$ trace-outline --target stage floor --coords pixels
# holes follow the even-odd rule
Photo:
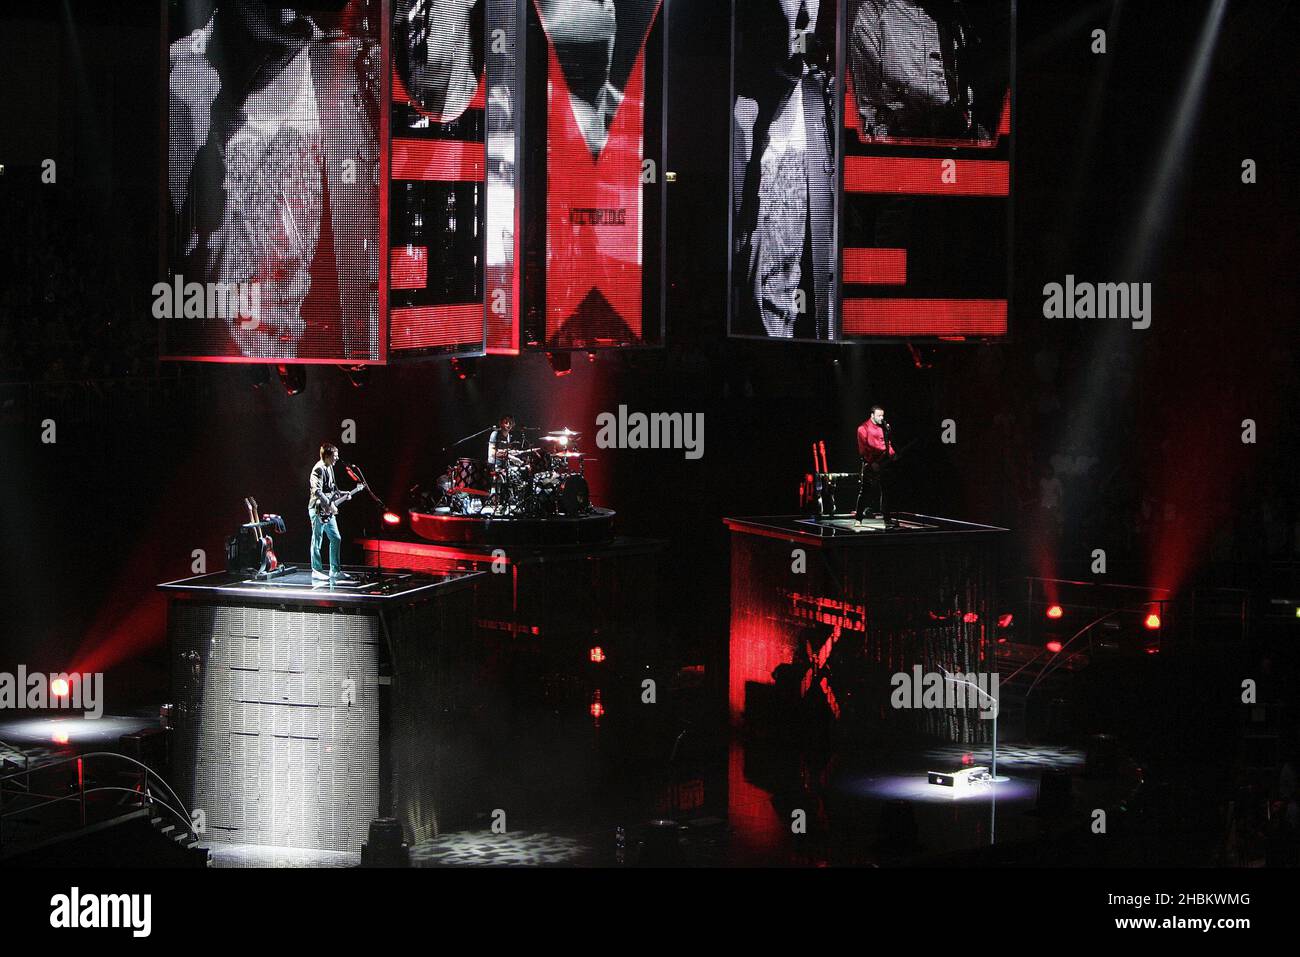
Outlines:
[[[1061,769],[1072,775],[1075,806],[1102,806],[1123,798],[1129,786],[1083,779],[1084,752],[1064,746],[1005,746],[999,749],[998,770],[1007,780],[967,796],[955,797],[949,789],[927,783],[926,771],[958,768],[972,756],[959,747],[936,747],[873,757],[842,757],[829,761],[818,792],[789,793],[780,773],[790,766],[804,766],[808,756],[796,751],[756,751],[734,738],[726,750],[708,759],[731,770],[726,814],[676,814],[679,836],[676,863],[693,866],[923,866],[994,845],[1029,846],[1053,829],[1050,821],[1036,813],[1038,774],[1045,768]],[[556,819],[495,834],[488,829],[454,831],[411,847],[411,867],[604,867],[635,863],[646,824],[659,816],[662,782],[649,775],[617,801],[591,808],[584,822]],[[212,867],[350,867],[360,865],[360,855],[238,845],[213,845]],[[886,802],[908,801],[917,827],[916,841],[904,844],[883,840],[878,827]],[[808,834],[792,835],[785,806],[807,807]],[[757,770],[759,777],[775,770],[772,784],[758,784],[743,769]],[[716,775],[697,767],[682,776],[716,780]],[[621,858],[617,830],[621,826],[625,835]],[[987,752],[977,752],[981,763],[987,763]]]
[[[907,512],[894,512],[888,525],[879,517],[856,522],[850,513],[824,517],[812,517],[805,515],[790,515],[729,517],[722,519],[732,532],[777,538],[788,541],[800,541],[815,545],[840,544],[868,541],[877,542],[914,542],[923,537],[934,540],[959,536],[964,537],[1004,533],[1008,529],[953,519]]]
[[[284,603],[337,605],[401,604],[430,597],[436,593],[469,585],[480,572],[451,570],[435,575],[416,572],[388,570],[381,571],[365,566],[344,566],[344,570],[354,581],[334,583],[313,581],[309,566],[304,565],[272,579],[259,580],[244,574],[226,571],[160,584],[158,589],[181,597],[231,601],[236,600],[257,603]]]
[[[927,782],[926,772],[989,764],[989,750],[925,744],[868,754],[803,749],[796,744],[758,745],[735,734],[682,755],[667,774],[661,764],[621,764],[603,785],[551,776],[542,801],[532,781],[516,780],[536,755],[503,752],[502,763],[512,769],[502,795],[504,806],[532,809],[513,818],[507,834],[495,834],[486,826],[445,833],[411,848],[412,867],[614,866],[637,863],[638,845],[651,821],[670,818],[678,823],[677,863],[696,866],[911,866],[972,864],[995,848],[1003,861],[1056,865],[1087,863],[1080,855],[1099,841],[1087,828],[1089,809],[1127,804],[1138,814],[1140,788],[1134,779],[1094,779],[1085,775],[1085,752],[1071,746],[1004,742],[998,748],[998,771],[1009,780],[963,796]],[[39,716],[0,722],[0,756],[31,768],[77,753],[118,750],[107,737],[157,726],[157,719],[143,713],[90,719]],[[348,868],[361,864],[357,853],[214,842],[209,845],[212,868]],[[1195,768],[1161,793],[1190,822],[1218,819],[1216,797]],[[1213,852],[1218,830],[1188,827],[1165,851],[1161,864],[1204,863]],[[1072,801],[1068,814],[1043,814],[1037,808],[1039,775],[1049,768],[1070,776]],[[914,842],[889,841],[880,829],[886,805],[902,801],[909,806],[917,829]],[[39,837],[31,823],[16,819],[5,827],[9,840]],[[792,834],[789,813],[796,808],[807,810],[807,834]],[[1148,866],[1155,861],[1134,857],[1113,860],[1122,866]]]

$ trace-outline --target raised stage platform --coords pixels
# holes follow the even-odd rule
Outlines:
[[[351,606],[393,607],[431,598],[436,594],[472,584],[472,571],[450,570],[434,575],[398,571],[381,573],[369,567],[346,566],[343,570],[355,579],[351,582],[339,582],[332,586],[312,581],[309,567],[304,566],[271,579],[259,580],[247,575],[226,571],[160,584],[159,589],[179,598],[200,599],[219,602],[282,604],[287,602],[322,607]]]
[[[491,547],[521,546],[526,547],[543,547],[602,543],[614,539],[615,511],[603,508],[593,508],[589,514],[573,516],[522,517],[518,516],[496,517],[480,514],[458,515],[447,512],[421,512],[413,510],[408,513],[411,530],[422,539],[441,544],[460,544]]]
[[[467,820],[475,797],[475,775],[487,756],[467,747],[453,729],[478,705],[482,649],[474,639],[475,586],[483,573],[458,568],[432,574],[410,571],[379,574],[370,569],[348,567],[357,584],[313,587],[308,570],[264,582],[227,571],[159,585],[169,598],[168,621],[173,700],[172,778],[184,803],[198,815],[205,842],[359,852],[371,821],[380,816],[398,817],[408,840],[426,840],[450,822]]]
[[[859,744],[913,733],[966,744],[985,741],[989,724],[973,710],[951,708],[897,709],[891,704],[892,678],[919,665],[924,672],[990,672],[995,669],[990,651],[996,605],[996,548],[1005,528],[899,511],[888,527],[878,519],[856,524],[850,515],[818,519],[794,515],[725,518],[732,539],[729,697],[732,720],[754,731],[807,736],[829,731]]]
[[[824,517],[792,516],[788,515],[735,518],[724,518],[724,523],[735,532],[765,536],[819,546],[826,545],[839,546],[869,540],[878,543],[915,543],[920,535],[927,541],[952,540],[956,537],[997,535],[1007,532],[1003,528],[907,512],[894,512],[888,524],[881,518],[871,518],[856,522],[850,514]]]

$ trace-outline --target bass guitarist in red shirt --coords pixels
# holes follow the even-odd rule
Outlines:
[[[862,463],[860,477],[860,490],[854,513],[855,522],[861,522],[865,514],[865,505],[873,504],[872,513],[877,512],[888,523],[884,490],[883,473],[884,465],[897,454],[889,438],[890,427],[882,407],[877,405],[872,407],[870,417],[857,428],[857,444]]]

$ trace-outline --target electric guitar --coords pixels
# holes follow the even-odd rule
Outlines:
[[[362,482],[346,492],[340,491],[319,495],[315,508],[317,515],[323,519],[327,519],[336,515],[341,505],[366,488],[366,483]]]

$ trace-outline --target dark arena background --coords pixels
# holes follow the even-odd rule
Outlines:
[[[1131,918],[1179,928],[1267,926],[1272,869],[1300,866],[1300,501],[1297,364],[1296,4],[1279,0],[336,0],[31,0],[0,11],[0,863],[40,873],[4,907],[14,927],[105,927],[99,893],[152,893],[155,934],[186,931],[186,899],[234,868],[223,893],[254,895],[268,868],[297,869],[267,893],[420,906],[438,868],[611,869],[610,893],[643,867],[781,869],[788,875],[819,867],[868,869],[843,889],[931,940],[961,934],[1115,929]],[[962,868],[991,890],[939,903],[932,886],[972,887]]]

